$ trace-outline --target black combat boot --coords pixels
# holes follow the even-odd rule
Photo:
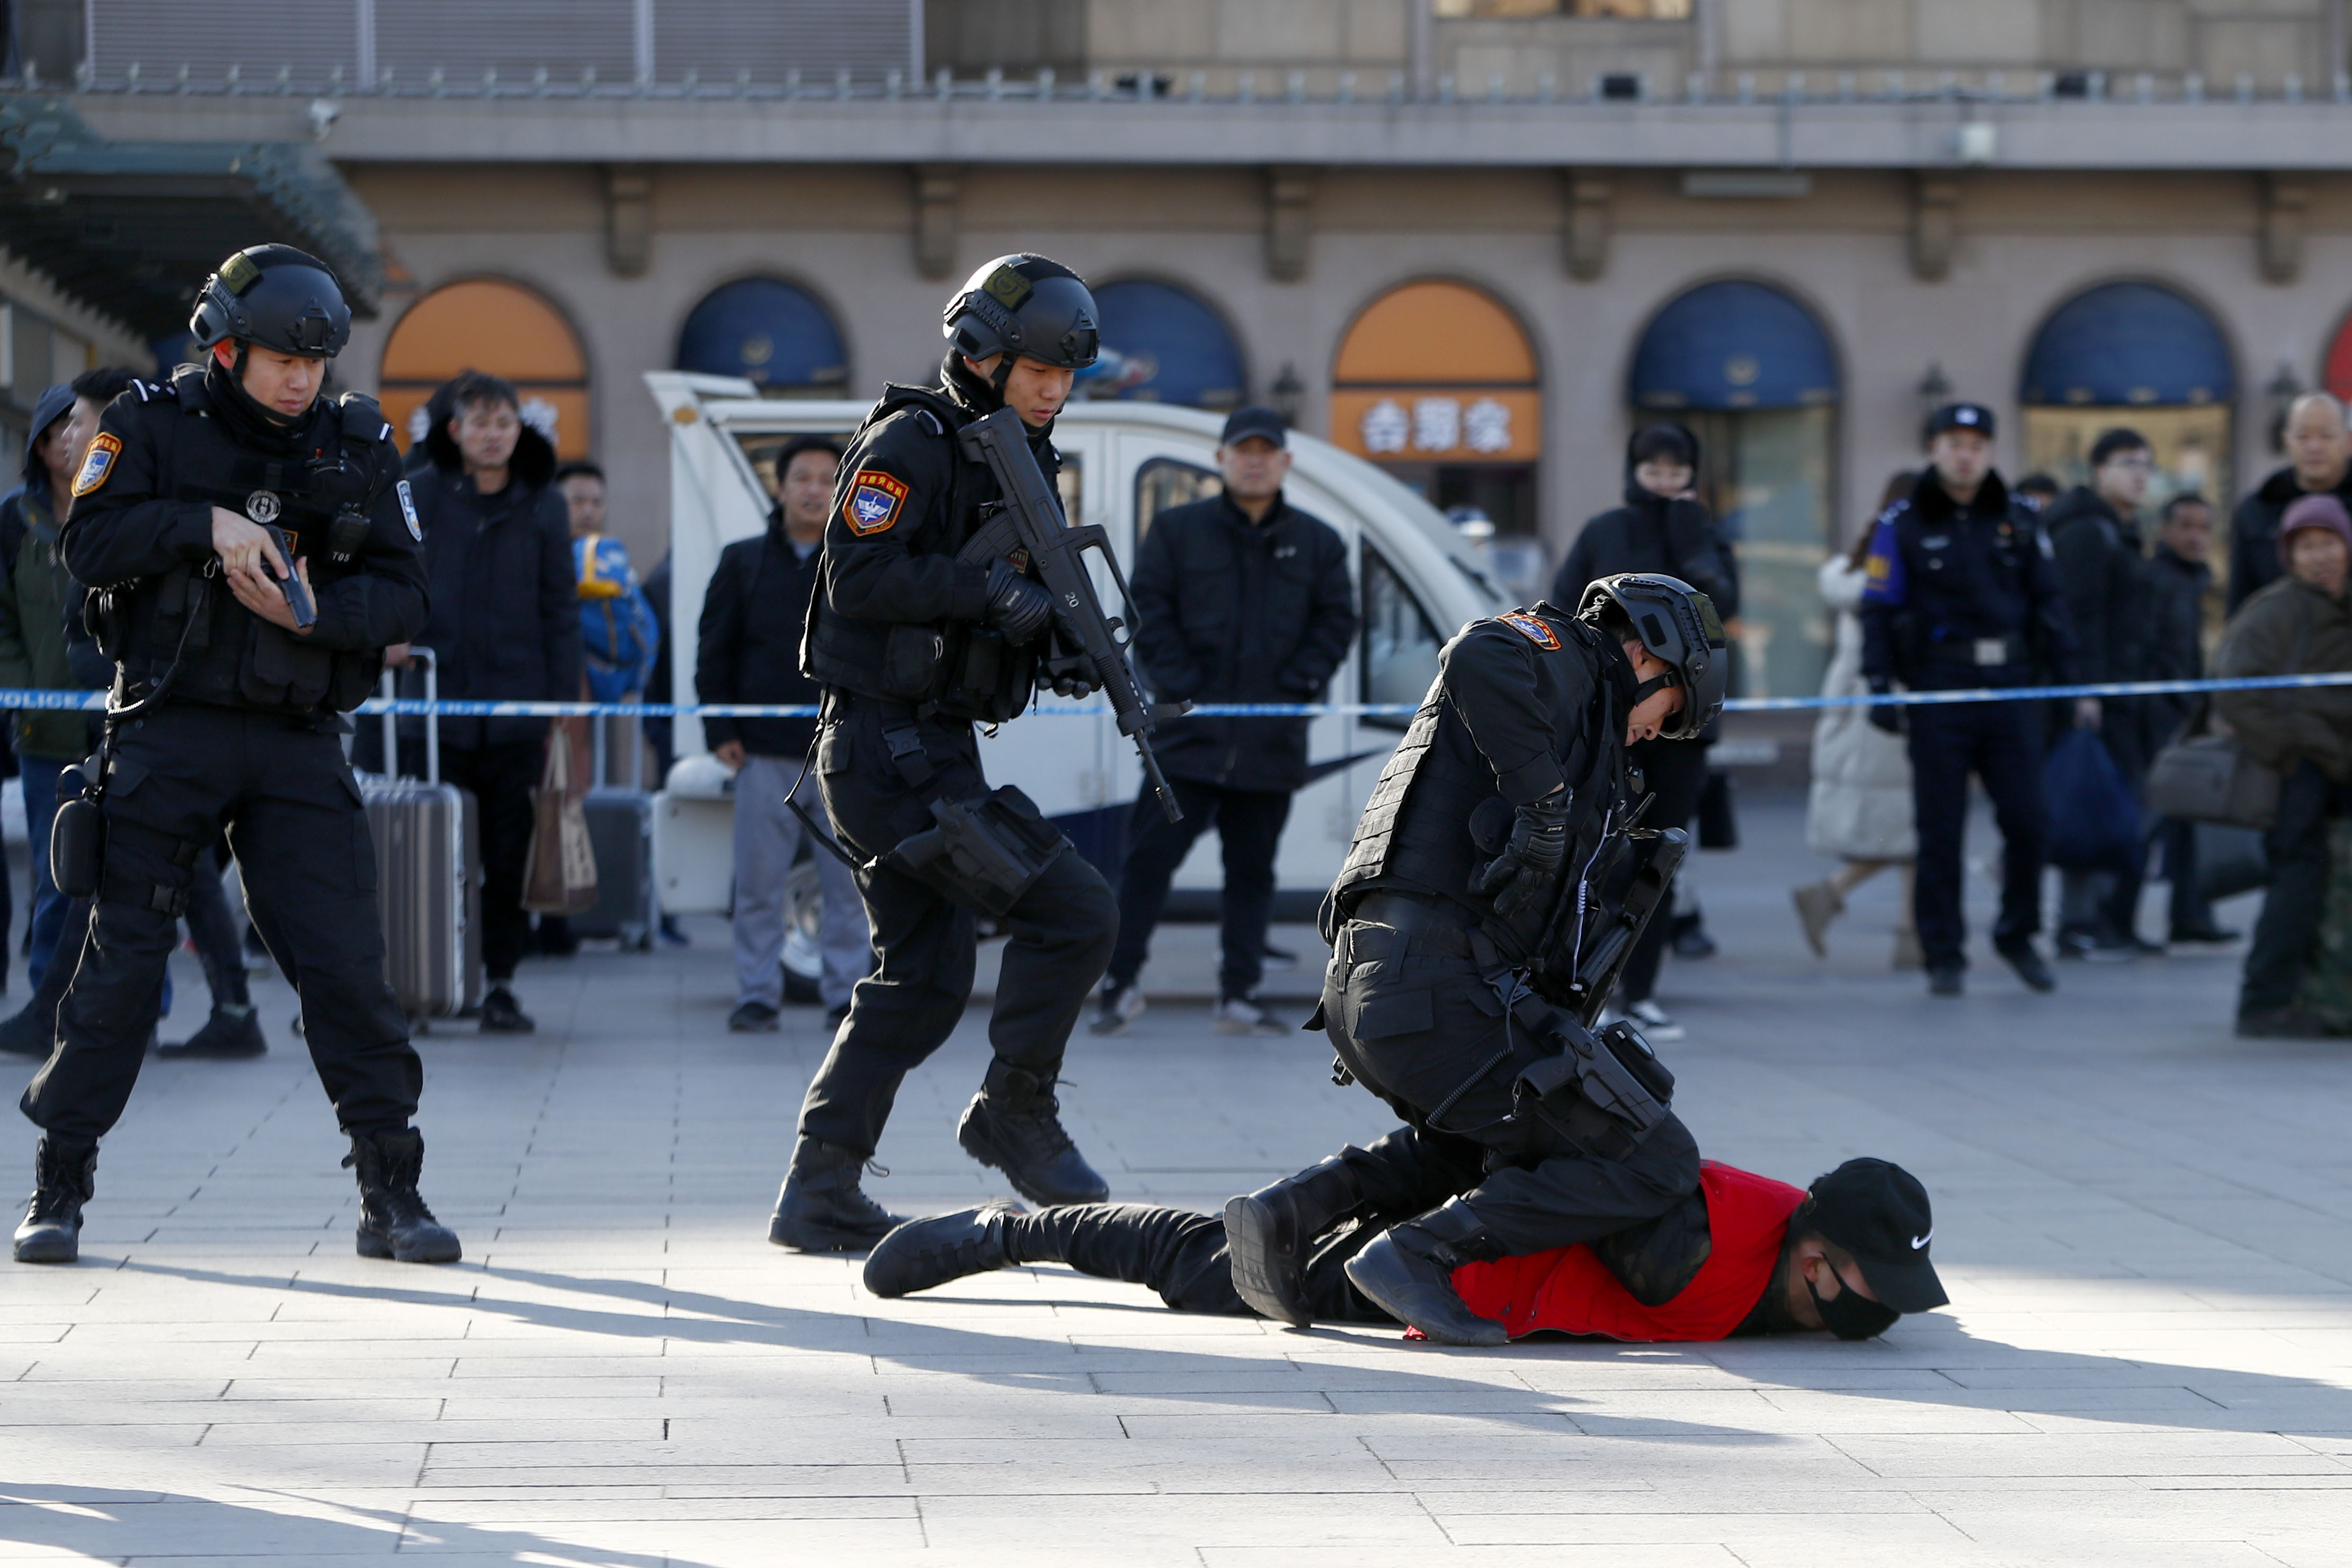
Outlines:
[[[461,1258],[460,1238],[436,1220],[417,1190],[424,1149],[422,1135],[412,1128],[377,1134],[352,1134],[352,1152],[341,1163],[355,1170],[363,1203],[355,1238],[359,1256],[415,1263],[450,1263]]]
[[[93,1196],[97,1146],[64,1147],[53,1137],[44,1137],[37,1149],[37,1186],[24,1219],[14,1234],[14,1259],[20,1263],[71,1263],[78,1259],[83,1205]]]
[[[159,1045],[156,1055],[164,1058],[245,1058],[266,1054],[266,1037],[253,1005],[225,1003],[215,1005],[206,1024],[184,1042]]]
[[[862,1192],[858,1180],[867,1157],[852,1149],[803,1136],[798,1142],[771,1223],[769,1239],[772,1244],[803,1252],[866,1251],[907,1221],[884,1210]]]
[[[1001,1170],[1018,1192],[1036,1204],[1050,1206],[1101,1203],[1108,1197],[1108,1184],[1076,1150],[1060,1123],[1053,1080],[992,1059],[982,1091],[969,1103],[957,1130],[961,1145],[980,1163]]]
[[[1333,1156],[1297,1174],[1228,1202],[1223,1214],[1234,1288],[1259,1315],[1305,1329],[1313,1322],[1303,1286],[1308,1250],[1317,1237],[1357,1212],[1363,1203],[1362,1188],[1343,1156]]]
[[[865,1287],[877,1297],[898,1298],[969,1276],[1001,1268],[1019,1260],[1012,1250],[1009,1221],[1024,1213],[1017,1205],[1000,1200],[973,1209],[908,1222],[895,1228],[875,1246],[864,1268]]]
[[[1474,1314],[1453,1286],[1451,1273],[1461,1264],[1500,1254],[1475,1215],[1455,1199],[1418,1218],[1391,1228],[1345,1263],[1346,1274],[1358,1289],[1386,1312],[1439,1343],[1462,1346],[1500,1346],[1509,1338],[1503,1323]]]

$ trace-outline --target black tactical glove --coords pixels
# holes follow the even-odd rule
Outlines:
[[[1050,688],[1058,696],[1067,699],[1081,699],[1093,695],[1099,688],[1098,684],[1082,674],[1069,673],[1054,676],[1050,680]]]
[[[1889,735],[1902,735],[1905,730],[1904,709],[1896,704],[1874,704],[1867,709],[1867,720],[1872,726]],[[1871,688],[1875,695],[1885,695],[1890,688],[1883,683]]]
[[[1034,641],[1053,617],[1054,599],[1045,588],[1018,573],[1008,562],[1000,559],[991,563],[988,578],[985,620],[1003,632],[1007,641],[1016,647]]]
[[[1502,853],[1486,868],[1479,879],[1478,891],[1494,894],[1494,912],[1506,921],[1513,920],[1548,895],[1565,858],[1570,795],[1564,788],[1546,797],[1517,807],[1510,837]]]

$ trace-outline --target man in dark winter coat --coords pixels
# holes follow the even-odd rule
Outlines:
[[[2246,598],[2284,574],[2279,542],[2281,522],[2287,508],[2305,494],[2332,492],[2352,509],[2352,433],[2347,433],[2346,406],[2327,392],[2313,392],[2293,402],[2281,437],[2291,462],[2270,475],[2241,501],[2231,519],[2228,610],[2232,616]]]
[[[700,618],[696,678],[698,699],[711,704],[818,705],[824,691],[799,669],[799,654],[837,477],[841,448],[826,437],[808,436],[789,442],[776,459],[776,498],[764,535],[727,544],[711,576]],[[740,1033],[777,1029],[782,998],[782,952],[786,934],[785,896],[803,837],[803,824],[788,803],[800,805],[822,831],[826,820],[819,788],[802,782],[818,725],[815,719],[709,717],[703,721],[705,739],[716,759],[735,771],[733,847],[735,886],[733,932],[739,996],[728,1026]],[[813,857],[823,894],[820,997],[836,1026],[846,1016],[852,986],[870,967],[867,926],[855,878],[844,860],[821,849]]]
[[[2203,633],[2206,597],[2213,579],[2208,561],[2213,528],[2212,509],[2201,495],[2184,493],[2172,497],[2163,508],[2156,549],[2143,566],[2144,631],[2139,679],[2153,680],[2193,680],[2204,678]],[[2169,883],[2169,942],[2221,942],[2236,940],[2237,932],[2220,928],[2199,884],[2194,823],[2160,818],[2152,825],[2151,837],[2163,853],[2162,869]],[[2143,732],[2149,758],[2179,731],[2199,703],[2195,696],[2180,695],[2145,697]]]
[[[1349,647],[1357,626],[1343,542],[1330,526],[1288,504],[1280,489],[1291,463],[1283,417],[1269,407],[1244,407],[1226,420],[1217,455],[1225,486],[1222,496],[1160,513],[1139,545],[1132,584],[1139,658],[1160,701],[1297,703],[1317,701]],[[1119,929],[1093,1028],[1099,1035],[1118,1034],[1143,1008],[1138,979],[1172,877],[1200,833],[1214,823],[1223,857],[1223,957],[1214,1027],[1226,1034],[1283,1032],[1256,999],[1275,881],[1275,858],[1294,793],[1307,782],[1307,720],[1301,718],[1195,717],[1168,722],[1155,742],[1158,756],[1183,806],[1184,821],[1171,825],[1148,783],[1133,812],[1119,893]]]
[[[2077,678],[2084,682],[2121,682],[2140,679],[2145,630],[2142,542],[2136,516],[2153,471],[2153,457],[2147,439],[2135,431],[2118,427],[2103,432],[2090,450],[2091,483],[2066,493],[2042,514],[2058,576],[2067,600],[2077,646]],[[2062,872],[2062,910],[2057,951],[2062,959],[2126,960],[2147,951],[2134,932],[2142,877],[2119,868],[2107,871],[2070,868]],[[2072,717],[2075,723],[2095,725],[2113,761],[2136,794],[2147,766],[2143,714],[2136,699],[2120,698],[2081,704]]]
[[[556,457],[551,441],[522,421],[515,388],[499,377],[469,371],[436,395],[435,405],[448,412],[431,425],[422,444],[426,462],[409,461],[431,587],[432,618],[415,644],[434,650],[442,697],[470,700],[577,700],[582,685],[582,648],[567,505],[551,484]],[[442,777],[474,793],[479,805],[483,870],[484,1033],[529,1033],[536,1026],[514,998],[511,984],[529,928],[520,898],[532,826],[531,794],[543,769],[550,721],[542,719],[439,718]]]
[[[1639,429],[1628,444],[1623,505],[1591,519],[1574,540],[1552,587],[1553,604],[1578,605],[1587,586],[1600,578],[1629,572],[1677,577],[1707,595],[1727,622],[1738,615],[1737,561],[1706,507],[1693,494],[1701,453],[1696,437],[1680,424],[1658,424]],[[1706,784],[1712,729],[1696,744],[1643,742],[1632,747],[1631,756],[1657,801],[1647,819],[1650,827],[1689,827]],[[1653,998],[1672,922],[1658,919],[1648,925],[1623,974],[1621,1004],[1654,1041],[1680,1039],[1683,1030]]]

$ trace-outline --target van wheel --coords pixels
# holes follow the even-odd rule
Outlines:
[[[814,1005],[820,1002],[819,981],[822,970],[822,952],[819,940],[824,898],[815,866],[812,859],[803,859],[793,869],[788,880],[783,907],[785,937],[781,960],[783,975],[783,994],[786,1003]]]

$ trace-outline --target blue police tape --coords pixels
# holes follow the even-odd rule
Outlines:
[[[2352,670],[2270,677],[2045,686],[1733,700],[1725,704],[1727,712],[1782,711],[1889,705],[1917,706],[1989,701],[2196,694],[2214,691],[2352,687]],[[814,705],[622,703],[443,700],[436,700],[371,699],[356,710],[360,715],[434,715],[466,717],[659,717],[810,718],[822,710]],[[1205,717],[1409,717],[1418,705],[1392,703],[1298,703],[1295,704],[1200,704],[1189,711]],[[76,690],[0,689],[0,710],[103,710],[106,693]],[[1107,706],[1039,705],[1034,711],[1051,716],[1110,717]]]

